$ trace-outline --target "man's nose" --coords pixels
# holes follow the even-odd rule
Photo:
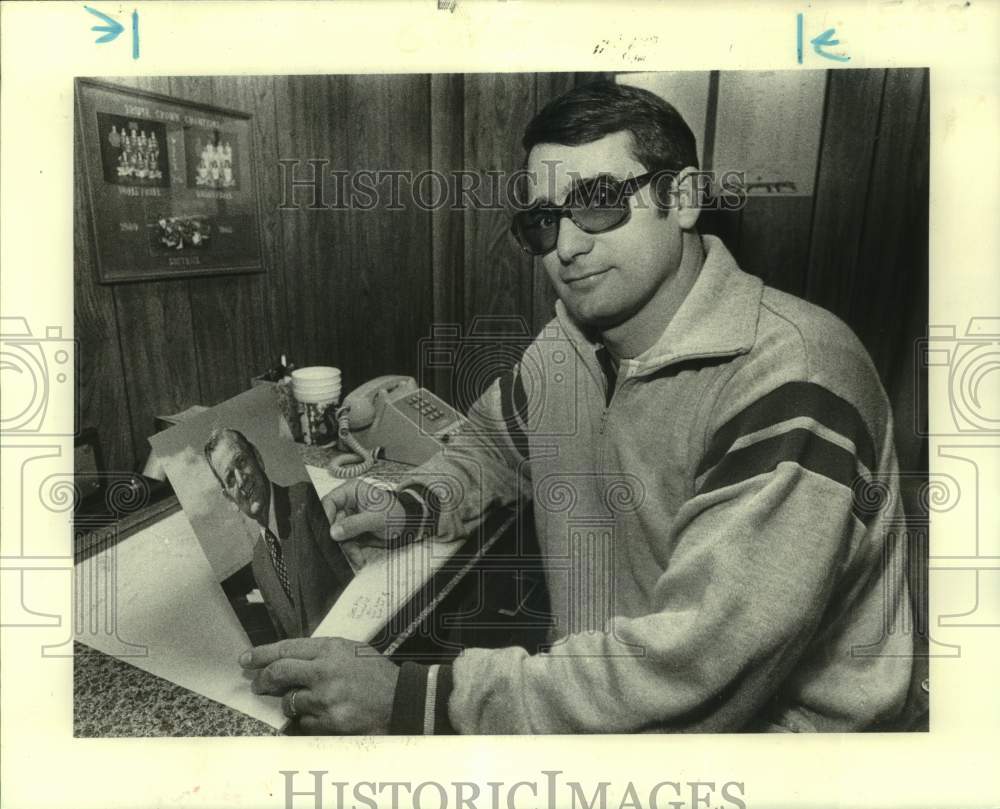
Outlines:
[[[594,241],[593,236],[580,229],[567,215],[560,220],[556,248],[557,255],[563,264],[569,264],[577,257],[587,253],[592,249]]]

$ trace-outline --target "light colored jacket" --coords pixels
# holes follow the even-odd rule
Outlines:
[[[450,668],[404,666],[396,701],[398,712],[421,718],[421,728],[474,733],[791,730],[843,731],[875,727],[900,711],[910,682],[912,637],[900,628],[910,607],[902,554],[903,526],[890,407],[874,367],[860,342],[840,320],[814,305],[772,289],[741,270],[719,240],[706,236],[707,258],[691,291],[655,345],[635,359],[621,362],[613,395],[598,352],[558,302],[555,317],[524,353],[516,367],[495,381],[469,414],[476,428],[416,472],[412,481],[449,480],[455,492],[441,506],[437,534],[454,537],[492,505],[531,498],[555,619],[553,645],[547,653],[529,655],[524,649],[466,650]]]

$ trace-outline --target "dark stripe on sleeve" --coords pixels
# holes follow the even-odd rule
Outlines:
[[[389,732],[393,735],[423,735],[426,695],[429,667],[412,662],[404,662],[401,667],[394,696]]]
[[[422,498],[426,506],[427,514],[426,513],[427,523],[422,527],[434,534],[439,533],[439,522],[442,509],[439,497],[431,488],[420,482],[414,482],[407,486],[403,491],[410,491]]]
[[[457,732],[451,724],[448,712],[449,697],[453,688],[452,665],[443,664],[438,667],[436,696],[434,710],[434,735],[453,735]]]
[[[808,417],[850,440],[854,443],[861,463],[872,472],[876,471],[876,455],[873,441],[862,418],[854,406],[825,388],[815,383],[797,381],[786,383],[757,400],[731,419],[715,433],[696,474],[698,478],[718,463],[738,438],[793,418]]]
[[[424,526],[425,515],[423,507],[413,492],[414,487],[397,491],[397,500],[403,507],[405,515],[401,523],[393,523],[389,525],[391,543],[393,547],[408,544],[416,540]]]
[[[514,446],[520,455],[525,459],[529,458],[528,440],[517,417],[516,386],[521,384],[519,377],[515,377],[515,372],[509,371],[500,376],[499,382],[499,388],[502,416],[508,433]],[[526,400],[521,413],[526,413]],[[524,399],[524,391],[522,385],[520,395]]]
[[[719,464],[710,472],[700,487],[698,494],[705,494],[773,471],[781,462],[791,462],[842,485],[852,491],[858,477],[857,460],[852,453],[807,429],[796,429],[772,438],[762,440],[726,454]],[[856,517],[867,524],[872,515],[858,510],[852,496],[852,508]]]

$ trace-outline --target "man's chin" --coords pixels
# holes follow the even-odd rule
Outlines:
[[[568,297],[563,299],[564,306],[576,323],[583,328],[593,330],[606,330],[620,324],[622,320],[619,314],[606,311],[597,301],[577,300]]]

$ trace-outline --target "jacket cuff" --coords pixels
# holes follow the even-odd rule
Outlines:
[[[403,508],[405,515],[400,523],[394,522],[389,525],[390,531],[390,542],[392,547],[409,544],[422,537],[426,522],[426,511],[423,501],[409,488],[396,492],[396,500]]]
[[[406,661],[401,668],[395,692],[389,731],[392,735],[446,735],[455,733],[448,716],[448,702],[452,687],[452,668],[449,664],[428,666]]]
[[[441,503],[436,493],[429,487],[420,482],[413,482],[403,488],[399,494],[411,495],[419,504],[421,528],[433,535],[437,535],[439,531],[439,524],[441,513]]]

